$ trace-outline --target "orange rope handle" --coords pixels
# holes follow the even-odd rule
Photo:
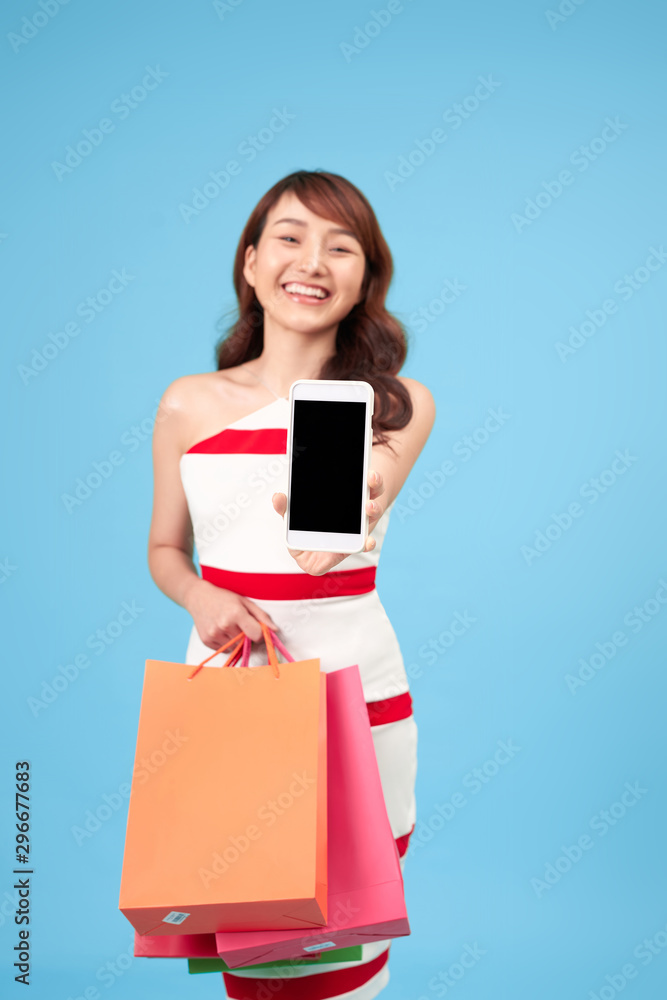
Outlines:
[[[187,679],[191,680],[210,660],[231,646],[234,647],[222,667],[232,666],[238,661],[242,654],[243,645],[246,637],[244,632],[240,632],[233,638],[217,649],[208,657],[195,667]],[[259,622],[267,650],[270,665],[276,678],[280,677],[279,663],[269,629],[263,622]]]
[[[193,679],[202,667],[217,655],[231,646],[237,643],[240,638],[242,646],[245,633],[241,632],[236,636],[227,642],[216,650],[198,665],[187,678],[189,680]],[[227,662],[239,648],[237,645]]]
[[[260,625],[266,646],[270,664],[276,679],[280,677],[279,665],[272,639],[267,625],[260,621]]]
[[[223,667],[233,666],[241,659],[244,645],[244,640],[241,640],[230,654],[224,664]]]

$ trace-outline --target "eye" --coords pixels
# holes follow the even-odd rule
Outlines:
[[[283,236],[278,238],[281,240],[292,240],[295,242],[296,242],[295,238],[291,236]]]
[[[348,253],[352,252],[347,248],[343,247],[335,247],[331,249],[338,250],[339,250],[344,253]]]

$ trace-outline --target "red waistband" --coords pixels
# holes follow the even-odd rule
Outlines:
[[[249,573],[232,571],[201,565],[203,579],[215,585],[253,599],[280,600],[295,600],[313,598],[324,598],[355,595],[366,593],[375,589],[376,567],[372,566],[342,571],[334,571],[318,576],[302,573]]]
[[[402,694],[378,701],[366,703],[368,710],[370,725],[374,726],[386,724],[398,721],[413,715],[413,706],[411,693],[408,691]]]

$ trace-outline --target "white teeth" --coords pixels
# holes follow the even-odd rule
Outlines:
[[[287,292],[292,293],[307,295],[314,297],[323,298],[327,297],[327,293],[321,289],[295,283],[289,283],[284,286]]]

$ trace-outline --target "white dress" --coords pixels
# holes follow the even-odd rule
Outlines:
[[[311,576],[300,569],[286,547],[283,521],[273,508],[271,498],[274,491],[287,492],[287,436],[289,399],[278,398],[191,447],[180,459],[181,476],[194,531],[194,540],[203,579],[252,599],[280,626],[279,637],[296,661],[319,657],[322,670],[329,672],[358,663],[369,715],[387,811],[403,867],[409,839],[416,820],[415,784],[417,764],[417,731],[406,672],[395,632],[375,590],[375,575],[393,503],[374,527],[375,549],[351,554],[324,576]],[[222,973],[229,998],[263,1000],[269,983],[281,978],[279,1000],[342,998],[349,1000],[373,1000],[389,981],[389,940],[362,945],[362,961],[276,968],[261,976],[248,972]],[[186,652],[187,664],[198,664],[211,654],[193,626]],[[249,666],[268,662],[264,642],[253,644]],[[211,659],[209,666],[221,666],[229,652]]]

